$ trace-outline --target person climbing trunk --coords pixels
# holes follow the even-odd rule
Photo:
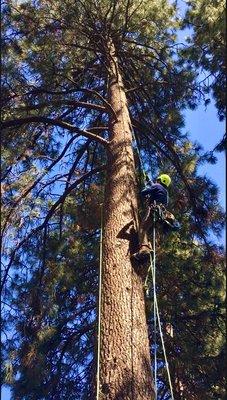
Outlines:
[[[149,345],[145,311],[143,279],[139,271],[134,268],[130,259],[133,236],[122,236],[121,233],[133,218],[138,230],[137,214],[138,216],[137,193],[134,159],[133,155],[131,125],[125,93],[121,75],[118,66],[113,42],[109,40],[107,55],[109,74],[109,102],[115,114],[110,119],[109,125],[110,137],[110,144],[107,156],[107,177],[105,190],[103,252],[101,324],[100,380],[99,384],[100,394],[100,399],[111,400],[154,400],[154,393]]]

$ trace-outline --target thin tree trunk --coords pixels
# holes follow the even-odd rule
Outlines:
[[[133,251],[133,245],[138,246],[135,240],[137,235],[123,235],[122,233],[129,222],[137,219],[137,201],[135,171],[134,159],[133,155],[131,126],[124,89],[114,50],[114,44],[109,43],[109,66],[110,70],[109,93],[109,101],[117,116],[117,120],[112,118],[110,122],[111,143],[108,154],[108,165],[105,200],[104,232],[103,243],[103,276],[101,322],[101,349],[100,382],[101,399],[112,400],[152,400],[154,396],[149,346],[145,310],[143,286],[143,282],[139,268],[137,272],[130,262],[130,251]]]

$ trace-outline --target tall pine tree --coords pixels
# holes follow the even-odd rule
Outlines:
[[[148,336],[143,287],[145,270],[139,265],[132,265],[130,255],[137,249],[138,211],[138,161],[134,154],[133,130],[145,164],[154,177],[159,171],[170,171],[176,190],[172,205],[173,209],[181,209],[179,216],[183,223],[184,234],[176,249],[174,245],[176,237],[167,239],[165,249],[160,242],[160,294],[163,298],[163,308],[174,330],[174,341],[168,344],[174,362],[171,366],[175,396],[181,396],[181,387],[187,398],[204,398],[209,393],[216,393],[215,376],[207,391],[200,383],[200,378],[192,367],[185,371],[187,357],[193,362],[193,354],[189,356],[190,347],[196,348],[196,341],[189,341],[188,331],[197,335],[198,316],[205,311],[206,323],[212,325],[210,313],[206,314],[207,301],[195,302],[196,288],[192,287],[193,297],[189,296],[187,290],[191,275],[190,265],[192,254],[195,277],[206,287],[208,277],[200,271],[207,262],[207,269],[212,271],[214,260],[218,260],[218,273],[211,276],[210,299],[218,298],[220,310],[222,297],[215,288],[222,275],[222,264],[220,252],[209,240],[210,230],[219,235],[223,222],[223,215],[217,203],[217,190],[211,182],[197,175],[196,166],[201,162],[214,160],[208,155],[202,155],[198,146],[193,146],[181,132],[183,126],[182,109],[195,104],[201,94],[191,69],[185,69],[175,50],[175,30],[178,25],[175,6],[160,0],[155,2],[123,1],[78,1],[54,2],[42,0],[17,4],[12,0],[4,7],[5,33],[3,68],[7,70],[3,84],[5,104],[3,170],[4,185],[2,233],[6,236],[4,243],[5,255],[1,286],[4,295],[5,313],[4,317],[6,340],[3,354],[10,359],[6,368],[8,382],[12,385],[14,399],[58,399],[66,397],[73,399],[95,398],[96,342],[94,321],[96,316],[98,260],[98,238],[101,227],[103,231],[100,386],[101,396],[106,399],[150,399],[154,397]],[[160,385],[163,384],[163,398],[168,398],[168,384],[160,363]],[[208,337],[201,345],[201,352],[212,357]],[[171,270],[171,278],[177,280],[174,290],[164,281]],[[135,234],[125,235],[121,234],[133,220]],[[215,357],[221,355],[222,341],[220,336]],[[197,239],[199,250],[195,257],[191,248]],[[188,340],[188,346],[176,341],[185,336]],[[185,277],[179,273],[182,266],[186,267]],[[187,329],[183,326],[184,318],[188,318]],[[183,308],[179,316],[176,312],[177,306]],[[15,334],[8,338],[9,328]],[[99,216],[103,207],[103,223]],[[215,308],[215,321],[219,321]],[[190,313],[187,308],[191,300]],[[171,259],[171,269],[167,268]],[[174,305],[168,310],[170,302]]]

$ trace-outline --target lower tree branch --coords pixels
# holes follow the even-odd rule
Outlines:
[[[4,273],[3,276],[1,285],[0,292],[1,293],[3,289],[6,282],[9,271],[13,263],[16,254],[21,247],[35,234],[36,234],[44,228],[52,216],[54,215],[55,211],[60,204],[62,204],[70,192],[73,190],[81,183],[87,178],[94,174],[105,170],[106,166],[107,165],[103,165],[101,166],[96,168],[86,173],[76,180],[72,185],[68,186],[66,190],[64,192],[59,198],[52,206],[46,216],[45,219],[41,225],[36,228],[32,229],[30,233],[22,240],[12,252],[10,261],[6,268]]]
[[[30,117],[21,118],[10,120],[3,121],[1,125],[3,130],[4,129],[34,122],[48,124],[66,129],[73,133],[76,133],[83,136],[93,140],[105,146],[106,146],[110,143],[107,140],[102,138],[103,137],[98,136],[91,132],[84,130],[83,130],[68,123],[57,119],[52,119],[47,117],[41,116],[28,116]]]
[[[55,100],[48,102],[41,103],[36,105],[29,105],[24,107],[20,107],[16,108],[16,110],[21,111],[36,110],[41,109],[52,106],[61,106],[67,105],[71,106],[98,110],[98,111],[107,112],[106,108],[103,106],[99,104],[90,103],[81,101],[71,100],[66,100],[68,99],[64,100]]]

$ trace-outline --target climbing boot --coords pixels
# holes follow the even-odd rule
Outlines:
[[[152,255],[153,251],[149,245],[142,245],[139,251],[138,252],[133,254],[132,257],[134,259],[144,264],[144,263],[148,263],[150,260],[150,256]]]

